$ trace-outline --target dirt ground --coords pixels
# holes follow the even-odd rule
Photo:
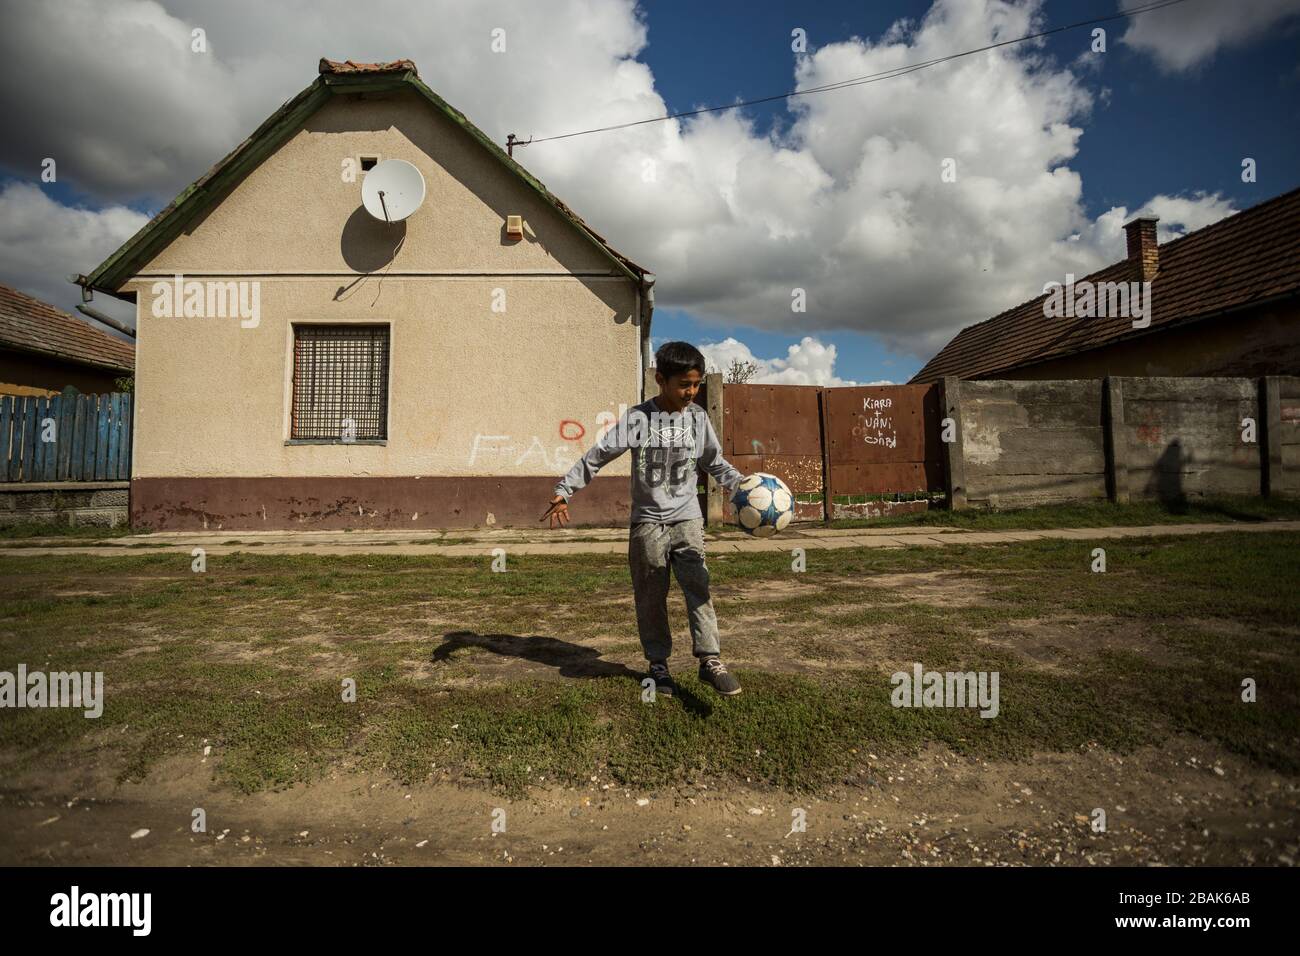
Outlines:
[[[1222,755],[1198,739],[1183,738],[1121,758],[1097,748],[1075,754],[1044,754],[1027,763],[991,763],[962,758],[936,746],[911,761],[872,761],[869,773],[818,799],[736,786],[719,793],[698,784],[636,793],[597,779],[584,788],[535,789],[528,800],[509,802],[478,786],[443,783],[407,788],[363,774],[339,772],[320,782],[244,797],[214,787],[210,767],[197,759],[170,758],[144,784],[113,785],[111,775],[94,768],[6,780],[0,787],[0,859],[7,864],[123,865],[696,865],[737,866],[800,865],[1295,865],[1300,837],[1300,798],[1294,781]],[[1097,806],[1106,811],[1106,832],[1094,832],[1090,822]],[[206,811],[206,833],[191,832],[194,808]],[[802,809],[805,829],[795,828],[795,811]]]
[[[1041,753],[1026,761],[984,761],[932,743],[916,757],[877,756],[866,739],[860,744],[864,769],[815,797],[750,783],[719,786],[687,775],[685,783],[644,791],[630,790],[596,768],[583,787],[537,783],[522,800],[509,800],[477,780],[439,779],[411,786],[340,763],[319,781],[244,796],[218,784],[214,770],[220,754],[166,757],[139,783],[116,783],[120,767],[102,751],[73,751],[0,780],[0,864],[131,865],[786,865],[1294,865],[1300,854],[1300,795],[1297,778],[1265,769],[1204,738],[1175,733],[1162,744],[1120,756],[1094,744],[1069,753]],[[454,690],[457,658],[470,655],[475,686],[522,679],[580,680],[599,675],[642,676],[638,644],[612,625],[578,636],[565,633],[563,608],[535,622],[533,635],[564,635],[564,640],[469,632],[446,632],[431,657],[412,653],[411,673]],[[857,632],[852,641],[791,644],[805,626],[763,605],[817,591],[795,577],[743,596],[736,586],[715,587],[729,660],[738,668],[793,672],[908,665],[892,646],[889,627]],[[1050,671],[1109,647],[1136,649],[1122,626],[1090,627],[1088,621],[1026,620],[978,637]],[[978,604],[981,595],[961,573],[929,571],[875,576],[870,582],[910,601],[954,608]],[[395,631],[366,638],[427,646],[441,609],[407,606],[408,616]],[[346,638],[321,654],[322,671],[334,673],[349,654]],[[689,646],[678,640],[672,664],[677,671],[690,667]],[[258,655],[258,646],[230,645],[220,654]],[[1156,661],[1175,651],[1155,645],[1138,649]],[[627,614],[626,602],[610,601],[611,622]],[[206,814],[206,832],[191,829],[196,807]],[[1096,832],[1092,824],[1097,808],[1105,811],[1105,831]],[[131,653],[150,653],[145,634]]]

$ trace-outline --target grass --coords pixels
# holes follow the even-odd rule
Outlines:
[[[31,521],[7,525],[0,525],[0,540],[23,540],[37,538],[72,538],[93,540],[117,538],[133,534],[132,529],[124,524],[112,528],[104,526],[90,525],[74,525],[64,522],[42,521]]]
[[[546,663],[551,649],[567,661],[600,635],[624,636],[618,660],[638,666],[626,563],[620,555],[516,556],[507,574],[490,573],[490,560],[386,555],[342,556],[238,554],[209,558],[207,574],[193,574],[188,554],[9,556],[0,555],[0,670],[104,670],[107,700],[103,717],[91,721],[70,710],[14,710],[0,722],[0,766],[9,774],[96,752],[121,780],[143,780],[159,760],[213,743],[219,779],[242,793],[284,786],[342,766],[376,770],[409,784],[445,773],[516,794],[537,783],[582,783],[594,771],[636,788],[699,777],[817,791],[865,772],[864,753],[907,754],[935,741],[975,758],[1014,759],[1096,743],[1120,753],[1175,733],[1197,735],[1264,767],[1300,774],[1300,533],[1279,532],[1107,541],[1107,573],[1090,571],[1093,542],[1053,540],[994,547],[832,550],[813,554],[794,591],[764,593],[792,581],[788,555],[750,552],[709,558],[722,625],[756,609],[787,626],[778,651],[793,664],[806,657],[830,665],[815,671],[738,667],[746,692],[736,699],[718,699],[689,672],[678,674],[679,698],[643,705],[636,674],[488,680],[480,673],[511,654]],[[886,661],[922,661],[928,670],[998,670],[1002,696],[1000,717],[985,721],[972,711],[894,709]],[[1008,636],[1037,622],[1125,639],[1102,650],[1061,647],[1055,668],[1043,669]],[[980,598],[975,603],[909,598],[879,579],[914,572],[942,572]],[[503,637],[503,646],[460,645],[433,662],[455,630]],[[875,639],[882,649],[878,666],[847,667],[847,649]],[[1240,702],[1242,678],[1258,680],[1259,704]],[[342,702],[342,679],[357,681],[358,703]],[[742,647],[748,636],[739,626],[724,639]]]
[[[936,506],[930,510],[882,517],[837,519],[829,524],[809,523],[810,528],[830,527],[842,529],[908,527],[931,527],[978,531],[1049,529],[1060,528],[1138,526],[1188,523],[1255,522],[1274,520],[1300,520],[1300,500],[1238,496],[1229,496],[1172,502],[1144,501],[1120,505],[1101,501],[998,510],[975,508],[954,512]],[[73,526],[45,522],[0,527],[0,541],[11,547],[58,547],[62,541],[36,542],[38,538],[63,539],[70,546],[84,539],[121,547],[115,540],[133,534],[128,527]],[[485,544],[483,540],[450,533],[410,539],[407,543],[445,545]],[[265,546],[263,541],[241,541],[236,533],[222,543],[251,547]],[[163,543],[134,542],[125,546],[141,549],[172,547]],[[598,542],[606,539],[583,535],[566,538],[566,542]],[[708,528],[710,538],[734,530],[727,525]],[[879,496],[854,496],[852,500],[886,499]],[[903,496],[910,500],[920,495]],[[545,530],[540,526],[529,531]]]
[[[1251,522],[1300,518],[1300,500],[1236,496],[1185,500],[1181,502],[1146,501],[1115,504],[1108,501],[1086,502],[1003,510],[971,509],[956,511],[941,509],[883,517],[860,519],[837,519],[829,526],[839,528],[921,526],[983,531],[1092,527],[1138,526],[1186,523]]]

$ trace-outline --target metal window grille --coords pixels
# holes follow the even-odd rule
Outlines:
[[[344,441],[346,421],[354,422],[354,440],[386,439],[389,356],[389,326],[318,325],[294,327],[294,361],[291,439]]]

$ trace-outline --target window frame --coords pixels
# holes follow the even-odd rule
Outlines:
[[[392,425],[391,420],[393,368],[393,327],[391,322],[366,321],[362,322],[294,321],[289,323],[286,394],[285,446],[311,445],[378,446],[387,445]],[[383,369],[383,402],[381,410],[381,437],[358,438],[353,441],[345,441],[340,437],[317,437],[303,438],[295,437],[296,412],[298,393],[298,375],[297,348],[302,331],[311,329],[383,329],[387,339],[387,347]]]

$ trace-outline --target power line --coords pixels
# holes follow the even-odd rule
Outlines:
[[[1183,3],[1188,0],[1158,0],[1140,7],[1047,30],[922,62],[823,85],[720,106],[705,107],[646,119],[541,138],[532,138],[526,143],[518,141],[514,134],[510,135],[510,146],[522,146],[623,129],[708,113],[725,111],[800,96],[863,85],[908,74],[942,63],[1005,46],[1017,44],[1063,32],[1110,21],[1129,18],[1163,8]]]

